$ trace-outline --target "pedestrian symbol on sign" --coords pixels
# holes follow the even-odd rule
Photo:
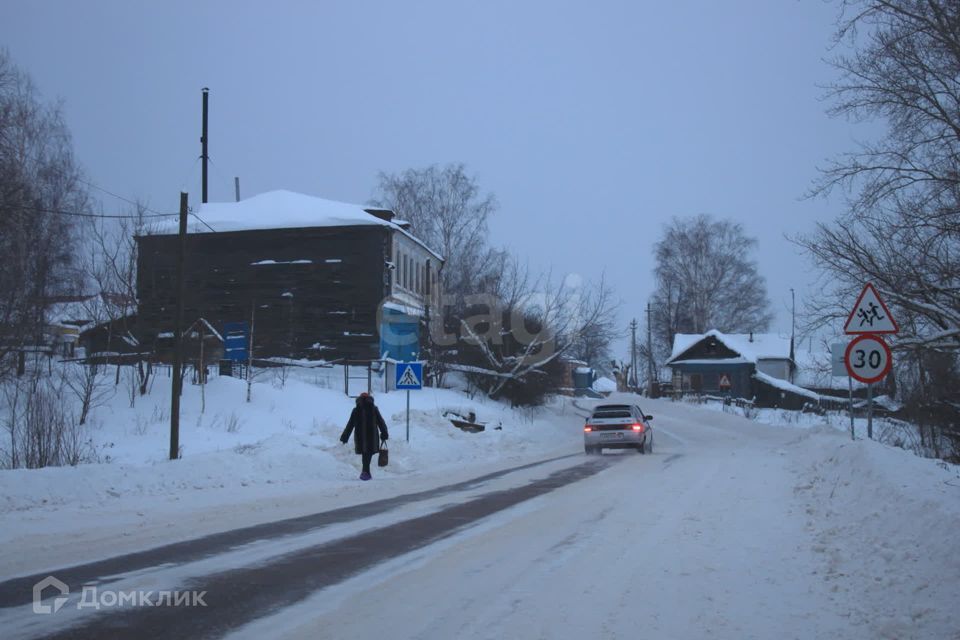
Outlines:
[[[898,332],[898,327],[890,312],[871,283],[867,283],[863,289],[849,315],[843,331],[848,334],[893,334]]]
[[[868,304],[866,309],[862,308],[858,310],[858,316],[860,319],[859,327],[863,327],[865,323],[871,328],[873,327],[874,320],[881,321],[885,319],[885,317],[879,313],[879,307],[872,301],[868,303]]]
[[[398,363],[396,371],[396,387],[398,390],[403,389],[410,389],[417,390],[422,388],[422,363]]]

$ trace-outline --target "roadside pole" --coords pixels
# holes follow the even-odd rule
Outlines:
[[[407,394],[406,401],[406,441],[409,442],[410,432],[410,390],[422,390],[423,372],[423,367],[422,363],[412,362],[399,362],[396,364],[395,381],[395,388],[398,390],[406,390]]]
[[[178,246],[176,269],[176,299],[174,323],[174,346],[172,380],[170,426],[169,460],[179,459],[179,434],[180,400],[182,389],[182,327],[184,306],[183,302],[184,292],[184,267],[186,247],[188,204],[188,194],[181,191],[180,198]]]
[[[852,381],[852,377],[848,375],[849,395],[849,408],[850,426],[850,430],[851,440],[855,440],[854,418],[853,395]]]
[[[873,385],[882,380],[890,373],[893,362],[893,356],[890,348],[883,339],[883,335],[899,333],[899,327],[876,288],[869,281],[864,286],[847,318],[843,333],[857,336],[848,345],[845,351],[844,360],[848,375],[867,385],[867,439],[873,439]],[[851,384],[851,426],[853,421],[852,414],[852,381]]]

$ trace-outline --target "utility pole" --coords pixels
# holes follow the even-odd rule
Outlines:
[[[205,413],[205,395],[206,369],[204,360],[205,322],[202,317],[199,322],[200,326],[200,337],[199,360],[198,373],[201,391],[201,414]]]
[[[240,201],[240,181],[239,176],[235,177],[235,201],[238,202]]]
[[[790,289],[792,302],[791,323],[791,344],[792,346],[795,334],[795,290],[791,287]]]
[[[646,310],[647,318],[647,341],[648,363],[648,375],[649,387],[648,391],[649,397],[654,397],[655,369],[652,347],[652,308],[650,303],[648,302]]]
[[[247,376],[247,385],[246,402],[251,403],[252,383],[252,366],[253,358],[254,336],[255,308],[255,301],[251,299],[251,314],[249,330],[248,351]]]
[[[174,348],[170,427],[170,442],[169,459],[174,460],[179,457],[179,426],[180,400],[182,388],[182,363],[183,359],[182,348],[183,344],[182,335],[184,284],[184,268],[186,249],[186,241],[188,206],[188,193],[180,192],[179,230],[176,273],[176,290],[177,294],[175,310],[174,327]]]
[[[628,385],[632,388],[630,390],[636,392],[638,384],[637,383],[637,374],[636,331],[638,324],[636,319],[633,319],[630,324],[631,332],[631,375],[628,381]]]
[[[209,158],[208,153],[208,103],[209,89],[205,86],[202,91],[202,134],[201,138],[202,148],[202,186],[201,203],[208,203],[208,162]]]

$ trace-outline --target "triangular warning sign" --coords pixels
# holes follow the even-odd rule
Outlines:
[[[850,314],[844,327],[844,333],[849,334],[894,334],[899,332],[899,328],[891,313],[871,283],[867,283],[858,298]]]
[[[408,386],[417,387],[421,386],[421,382],[417,377],[412,367],[406,366],[405,370],[398,381],[396,386]]]
[[[729,378],[727,374],[721,374],[719,381],[719,387],[730,387],[732,386]]]

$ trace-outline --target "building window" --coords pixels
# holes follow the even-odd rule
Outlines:
[[[418,263],[416,266],[415,276],[416,274],[416,283],[415,287],[416,293],[421,294],[421,265]]]
[[[394,276],[393,274],[395,288],[401,286],[402,270],[402,254],[398,250],[395,255],[394,266]]]

